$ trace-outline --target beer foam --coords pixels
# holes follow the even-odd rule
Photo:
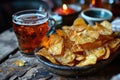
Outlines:
[[[15,19],[13,19],[13,21],[15,24],[22,25],[29,25],[29,26],[42,24],[46,22],[48,19],[46,16],[47,15],[38,14],[37,12],[36,14],[30,13],[32,14],[28,13],[30,14],[25,14],[15,17]]]

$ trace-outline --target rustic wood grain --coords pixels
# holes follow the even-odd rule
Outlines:
[[[18,47],[17,40],[15,35],[13,31],[9,30],[6,31],[0,34],[0,61],[3,59],[13,51]]]
[[[37,61],[36,57],[28,57],[23,55],[18,51],[17,53],[12,56],[7,60],[0,65],[0,80],[19,80],[17,79],[24,80],[110,80],[112,77],[113,76],[119,73],[120,73],[120,61],[119,63],[120,58],[119,57],[114,61],[110,64],[100,71],[97,72],[97,73],[86,76],[72,77],[73,78],[69,77],[66,77],[57,75],[50,72],[45,69],[39,61],[38,63],[38,59]],[[17,60],[22,60],[26,61],[25,66],[18,66],[15,64],[13,63]],[[37,65],[35,66],[32,65]]]
[[[10,58],[0,65],[0,70],[1,70],[0,74],[0,78],[3,80],[12,76],[14,76],[19,77],[23,75],[32,68],[35,67],[38,65],[36,64],[37,62],[35,58],[33,57],[27,57],[23,56],[19,51],[14,55],[10,57]],[[19,66],[15,64],[15,60],[16,61],[19,60],[25,61],[25,65],[23,66]],[[35,65],[37,65],[36,66],[32,66]]]

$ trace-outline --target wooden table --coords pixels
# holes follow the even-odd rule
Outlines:
[[[110,80],[113,76],[118,74],[119,72],[120,74],[120,58],[119,56],[111,63],[103,69],[96,73],[88,76],[82,76],[73,78],[61,76],[51,73],[45,69],[44,68],[41,63],[39,63],[37,59],[34,57],[29,57],[22,55],[19,51],[17,42],[16,37],[12,29],[10,29],[6,31],[1,34],[0,35],[0,80]],[[15,63],[15,61],[19,60],[22,60],[26,61],[25,66],[17,66]]]

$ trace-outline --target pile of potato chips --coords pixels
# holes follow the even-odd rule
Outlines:
[[[96,23],[96,25],[92,26],[86,24],[82,18],[77,18],[74,22],[72,26],[63,26],[61,31],[61,29],[56,30],[56,32],[48,37],[44,37],[41,46],[42,44],[42,48],[37,52],[38,55],[43,56],[50,61],[55,64],[61,65],[72,66],[77,66],[77,67],[81,66],[92,65],[97,63],[97,61],[108,59],[111,54],[115,54],[113,53],[119,48],[120,44],[120,38],[117,38],[115,33],[112,32],[112,28],[111,24],[107,21],[103,21],[102,23]]]

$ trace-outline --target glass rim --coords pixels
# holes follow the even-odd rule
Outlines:
[[[47,11],[43,11],[34,9],[29,9],[27,10],[22,10],[17,12],[12,15],[12,20],[13,22],[16,21],[17,18],[19,16],[24,14],[35,13],[41,14],[45,14],[46,15],[42,18],[35,19],[31,19],[34,21],[41,20],[47,18],[48,18],[48,12]],[[17,21],[22,21],[20,19],[18,20]],[[27,21],[29,21],[28,19]]]

